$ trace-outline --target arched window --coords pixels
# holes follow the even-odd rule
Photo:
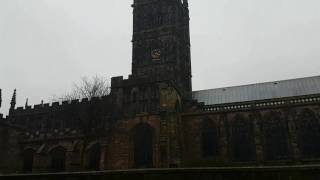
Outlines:
[[[138,95],[137,91],[133,91],[135,92],[132,92],[132,102],[135,103],[138,101]]]
[[[233,158],[234,161],[243,162],[251,161],[255,160],[255,154],[254,137],[252,123],[251,121],[244,119],[244,117],[240,115],[237,115],[231,127],[232,134],[231,135],[232,139],[231,142],[232,144]]]
[[[282,120],[280,116],[279,115],[275,113],[271,113],[266,116],[263,120],[263,124],[264,142],[264,146],[265,156],[266,160],[281,160],[286,159],[289,157],[288,146],[288,127],[286,121]]]
[[[320,135],[320,128],[319,121],[316,116],[314,112],[308,109],[307,109],[300,113],[300,114],[298,118],[298,125],[297,127],[299,139],[299,144],[300,150],[302,157],[307,159],[314,158],[319,158],[320,156],[320,141],[319,143]]]
[[[100,170],[100,162],[101,152],[101,148],[99,144],[96,144],[94,145],[89,149],[88,154],[88,169],[91,170],[96,170],[96,171]]]
[[[153,167],[153,129],[149,125],[145,123],[140,123],[142,124],[137,125],[134,130],[134,138],[134,164],[136,168],[149,168]]]
[[[205,158],[214,157],[218,155],[218,141],[217,130],[207,119],[203,121],[202,126],[202,156]]]
[[[35,150],[32,149],[28,149],[24,151],[23,154],[23,171],[27,173],[28,173],[32,172],[33,168],[34,156]]]
[[[139,92],[138,88],[134,88],[131,92],[131,99],[133,103],[135,103],[139,101],[138,92]]]
[[[60,146],[55,148],[50,152],[51,156],[51,168],[53,172],[61,172],[65,171],[66,157],[66,149]]]

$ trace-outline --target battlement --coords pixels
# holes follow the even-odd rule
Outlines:
[[[171,78],[169,73],[168,75],[164,76],[159,76],[153,75],[155,76],[140,76],[138,77],[130,75],[128,79],[124,79],[123,76],[113,77],[111,80],[111,89],[123,88],[128,87],[137,86],[147,84],[151,84],[163,82],[169,82],[172,80],[172,76]]]
[[[161,1],[157,0],[152,0],[154,1],[146,0],[134,0],[134,2],[131,6],[134,8],[140,6],[144,6],[150,4],[155,4],[157,2],[163,2],[160,0]],[[180,5],[184,5],[186,8],[188,5],[188,0],[168,0],[167,3],[176,3]]]
[[[106,96],[100,97],[95,97],[89,100],[88,98],[72,100],[70,101],[55,102],[42,104],[38,104],[31,106],[22,107],[18,107],[14,110],[13,115],[16,115],[28,113],[33,113],[36,111],[42,112],[47,111],[52,111],[56,110],[63,109],[74,106],[74,107],[91,104],[102,102],[107,102],[109,98],[110,95]]]
[[[0,122],[6,122],[8,120],[8,116],[6,116],[0,113]]]

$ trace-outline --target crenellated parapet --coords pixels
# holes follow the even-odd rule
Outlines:
[[[25,127],[33,132],[37,132],[40,134],[43,132],[47,132],[51,133],[58,130],[58,131],[68,129],[70,129],[88,133],[89,132],[94,131],[94,129],[102,129],[110,127],[110,123],[114,120],[115,115],[114,113],[112,100],[110,95],[105,97],[97,98],[87,99],[58,102],[34,105],[34,106],[19,107],[13,110],[7,120],[12,124],[14,124]]]
[[[164,85],[171,87],[177,91],[177,94],[181,95],[174,83],[172,83],[169,76],[153,76],[147,77],[141,76],[137,77],[133,76],[130,76],[129,79],[125,79],[121,76],[112,78],[111,85],[111,94],[113,101],[116,105],[119,110],[124,116],[128,116],[132,117],[140,113],[159,114],[162,110],[161,99],[161,90]]]
[[[156,74],[152,75],[144,75],[138,76],[130,75],[128,79],[124,79],[123,76],[113,77],[111,80],[111,88],[113,89],[121,87],[126,87],[139,86],[149,84],[160,83],[167,82],[171,82],[172,80],[172,75],[170,74],[166,74],[158,75],[160,74]]]
[[[1,122],[5,121],[4,115],[0,113],[0,120]]]
[[[56,102],[41,104],[37,104],[32,106],[18,107],[14,110],[13,116],[15,116],[32,113],[42,113],[54,111],[58,111],[66,109],[71,107],[78,108],[85,106],[90,105],[101,103],[109,103],[110,96],[106,96],[99,98],[100,97],[96,97],[91,99],[90,100],[86,98],[82,99],[78,99],[69,101]]]

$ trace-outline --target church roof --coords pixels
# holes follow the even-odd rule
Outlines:
[[[278,81],[238,86],[222,88],[203,90],[193,92],[193,98],[199,102],[203,102],[207,105],[220,104],[240,102],[260,100],[289,97],[298,96],[317,94],[320,94],[320,76],[313,76],[315,77],[310,77],[295,79]]]

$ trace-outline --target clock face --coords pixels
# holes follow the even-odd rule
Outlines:
[[[161,52],[161,50],[159,49],[155,49],[151,51],[151,56],[153,60],[160,60]]]

